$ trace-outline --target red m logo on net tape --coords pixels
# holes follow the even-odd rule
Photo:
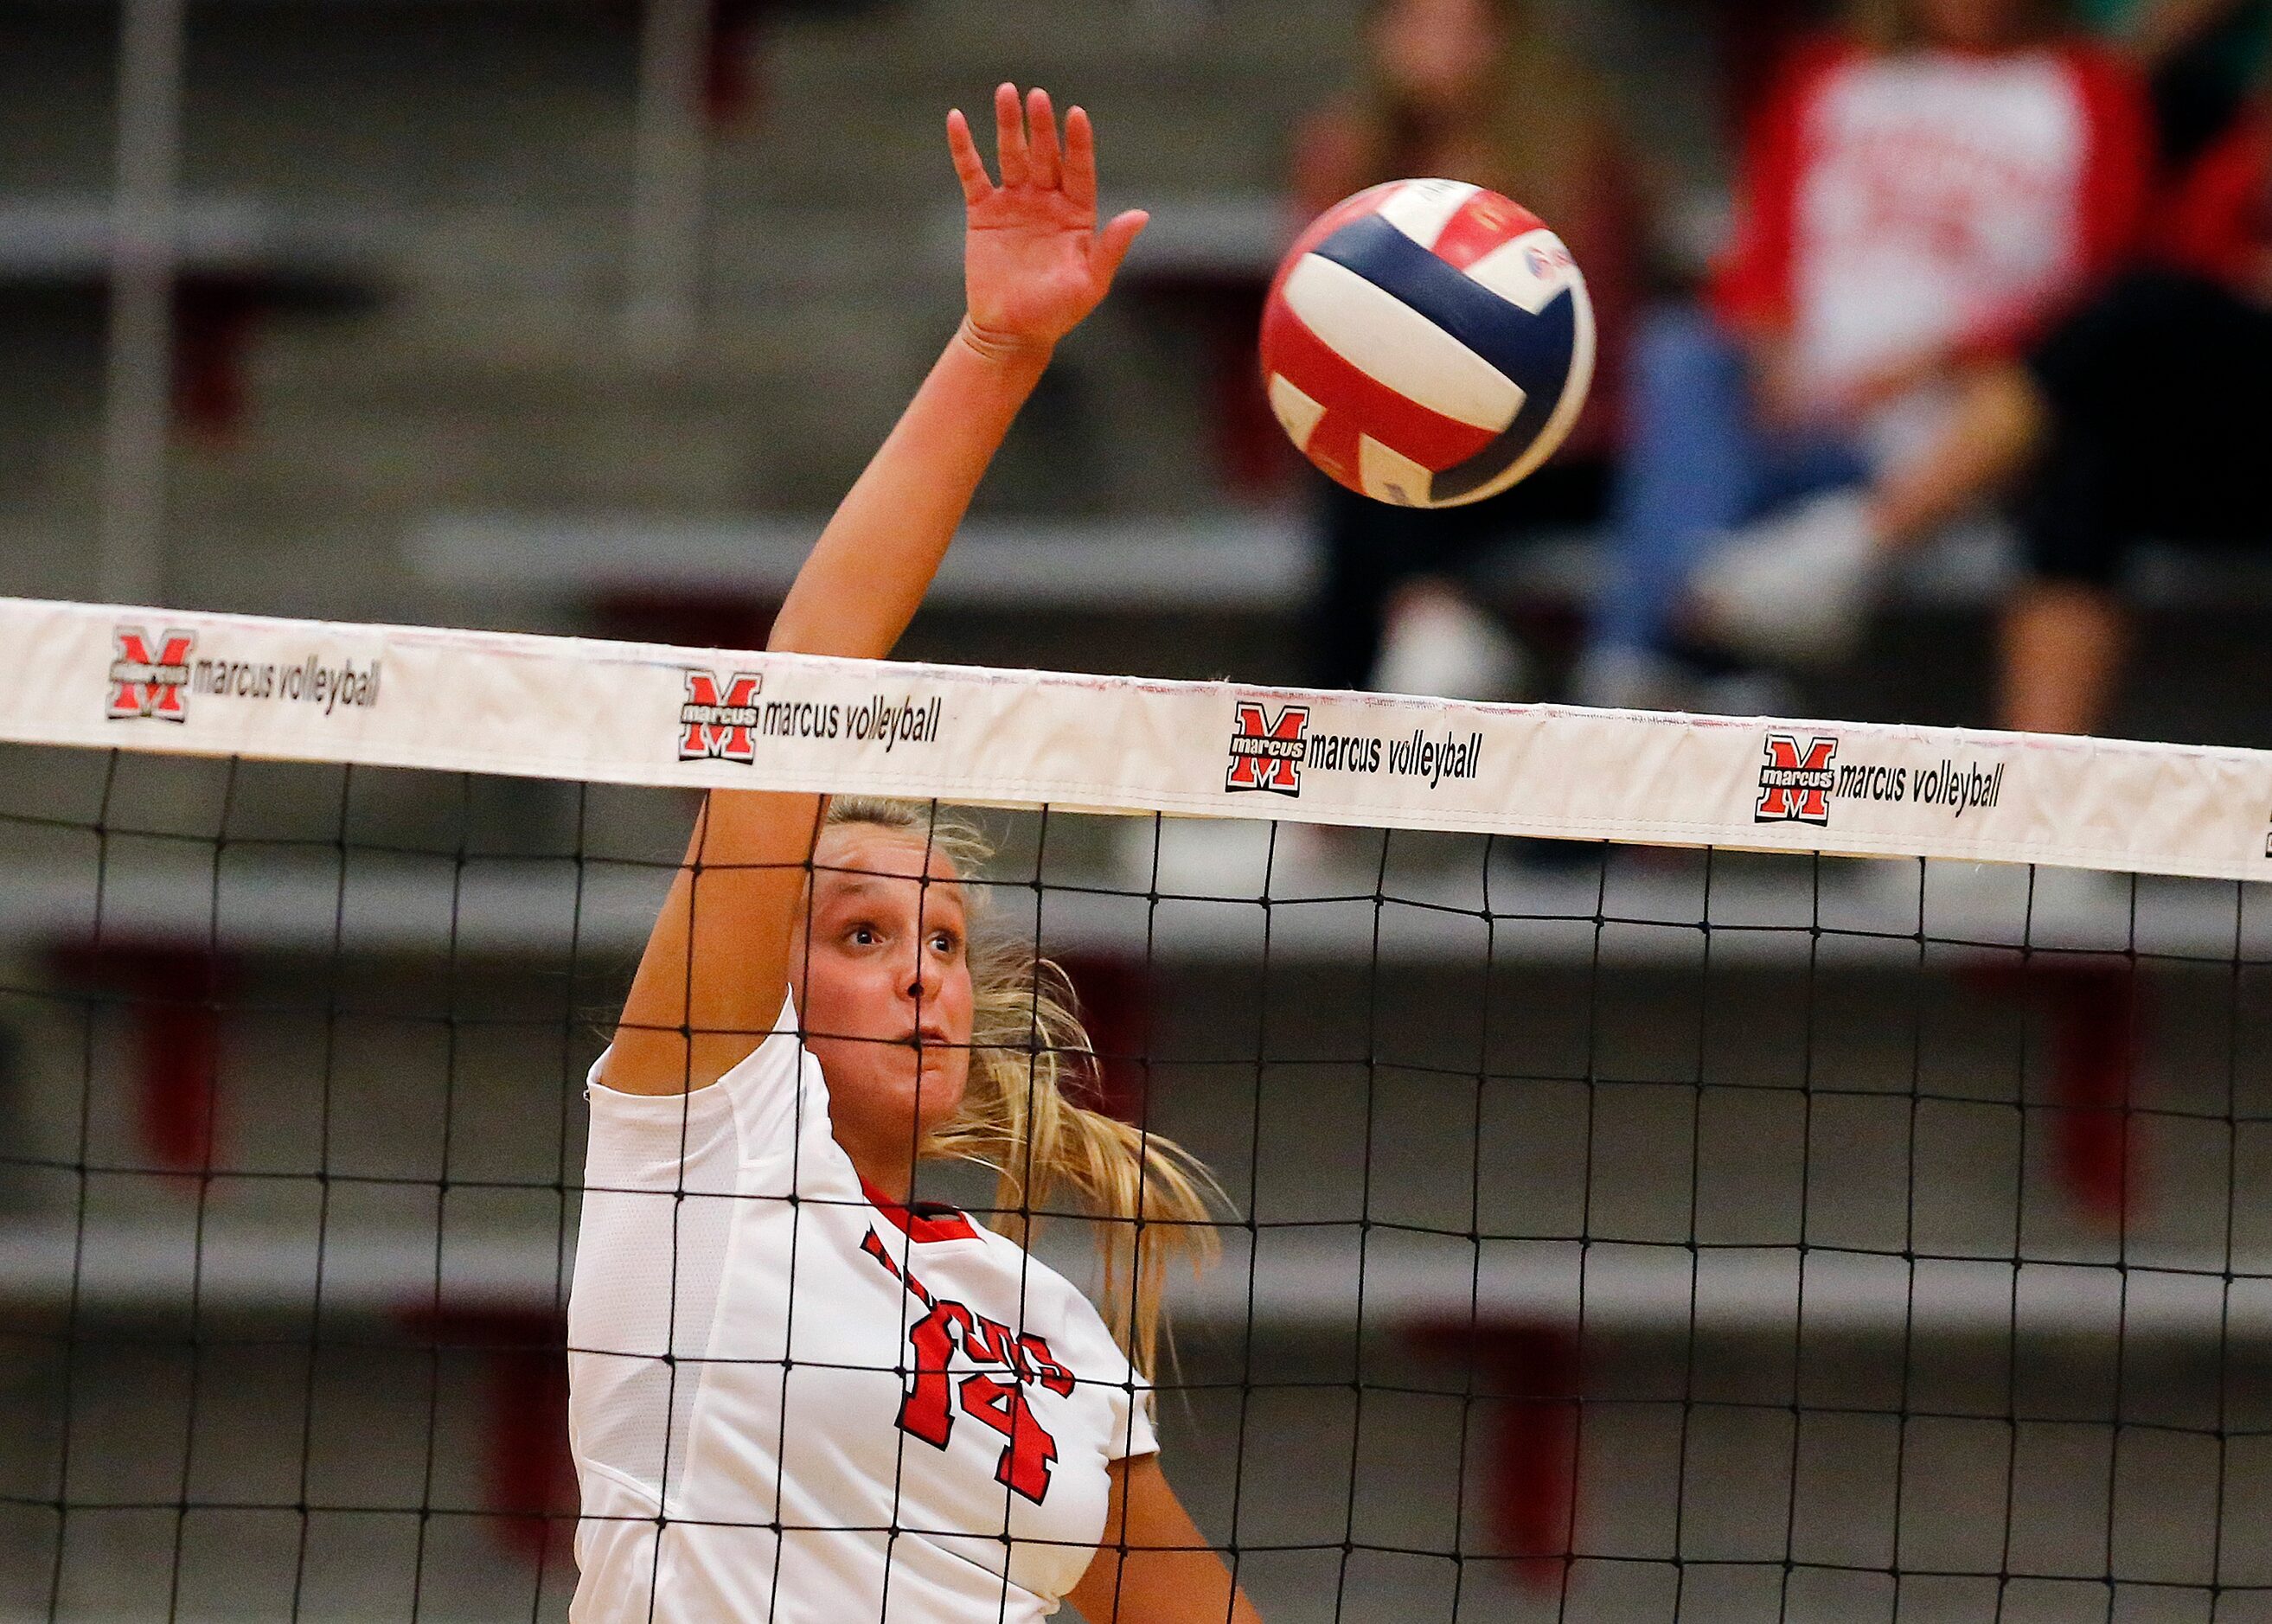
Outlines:
[[[754,734],[759,719],[757,697],[762,690],[762,674],[735,673],[723,680],[708,671],[690,669],[685,672],[686,697],[680,711],[679,759],[721,758],[747,764],[754,760]]]
[[[195,643],[194,632],[168,629],[154,644],[146,628],[120,626],[115,629],[116,657],[108,670],[109,692],[106,707],[106,717],[114,719],[149,718],[179,723],[186,720],[186,701],[191,678],[190,657]]]
[[[1837,779],[1832,763],[1838,745],[1835,737],[1811,737],[1803,748],[1796,735],[1770,734],[1766,742],[1766,756],[1760,773],[1760,792],[1755,808],[1755,823],[1798,822],[1826,826],[1829,819],[1829,801]]]
[[[1307,706],[1288,705],[1274,715],[1259,702],[1241,701],[1237,704],[1225,787],[1227,791],[1262,791],[1297,797],[1301,790],[1300,768],[1306,751],[1305,732],[1310,712]]]

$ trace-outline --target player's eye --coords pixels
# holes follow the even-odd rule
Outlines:
[[[854,945],[864,947],[878,945],[882,940],[881,932],[871,924],[863,922],[852,925],[847,931],[847,939]]]

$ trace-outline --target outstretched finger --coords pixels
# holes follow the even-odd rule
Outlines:
[[[1006,82],[998,86],[995,101],[998,143],[998,167],[1004,189],[1013,189],[1025,185],[1029,178],[1029,166],[1022,104],[1015,86]]]
[[[1099,236],[1094,261],[1102,280],[1108,282],[1116,275],[1134,242],[1148,222],[1148,213],[1141,209],[1122,212],[1106,224]]]
[[[1030,164],[1030,177],[1034,184],[1045,190],[1055,190],[1060,182],[1060,151],[1054,112],[1047,91],[1036,86],[1028,92],[1026,106]]]
[[[1075,105],[1066,115],[1062,167],[1062,186],[1070,202],[1093,212],[1097,196],[1094,130],[1089,118],[1084,108]]]
[[[992,191],[991,183],[965,116],[960,109],[953,109],[947,115],[947,134],[951,155],[968,205],[982,202]]]

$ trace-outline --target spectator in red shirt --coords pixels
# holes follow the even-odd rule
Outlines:
[[[1874,554],[1854,517],[1932,447],[1968,376],[2021,350],[2127,256],[2153,164],[2146,107],[2134,72],[2066,27],[2057,6],[2031,0],[1902,0],[1861,8],[1855,26],[1799,53],[1751,131],[1733,250],[1715,278],[1708,309],[1660,314],[1644,327],[1631,361],[1629,453],[1616,505],[1611,568],[1580,687],[1596,703],[1682,704],[1693,690],[1683,608],[1696,587],[1703,628],[1736,644],[1797,657],[1836,653],[1859,626],[1852,605]],[[1773,532],[1736,548],[1743,561],[1783,566],[1768,590],[1715,595],[1719,555],[1739,528],[1767,519],[1846,537],[1842,553],[1788,546]],[[1725,599],[1753,618],[1730,630]]]
[[[1884,494],[1866,525],[1881,556],[1917,543],[1984,494],[2015,486],[2022,576],[2005,609],[1999,651],[2002,724],[2032,732],[2091,733],[2104,726],[2126,652],[2128,622],[2117,588],[2139,540],[2261,545],[2272,539],[2272,86],[2268,86],[2186,175],[2159,211],[2150,260],[2065,319],[2029,356],[1977,376],[1944,441],[1945,455]]]
[[[2141,264],[2074,311],[2026,356],[1974,374],[1933,457],[1921,461],[1879,491],[1856,529],[1878,562],[1927,540],[1949,520],[1989,498],[2012,490],[2022,570],[2002,620],[1999,713],[2003,725],[2029,731],[2089,734],[2105,725],[2126,650],[2128,624],[2118,589],[2135,544],[2147,539],[2198,544],[2261,544],[2272,534],[2272,78],[2268,80],[2160,199]],[[1810,542],[1785,535],[1785,576]]]

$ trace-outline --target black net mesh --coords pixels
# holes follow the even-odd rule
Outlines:
[[[1227,1190],[1221,1266],[1170,1291],[1177,1357],[1155,1372],[1165,1467],[1267,1620],[2243,1620],[2272,1617],[2272,1096],[2263,900],[2250,887],[2059,870],[1655,849],[1045,812],[980,814],[999,848],[980,879],[991,928],[1065,965],[1102,1062],[1087,1102],[1187,1145]],[[564,1321],[586,1160],[585,1085],[681,849],[694,803],[672,791],[16,749],[0,766],[4,1084],[0,1101],[0,1618],[88,1620],[561,1618],[575,1583]],[[916,1192],[985,1215],[992,1185],[973,1168],[937,1166]],[[1044,1227],[1035,1255],[1089,1281],[1083,1222]]]

